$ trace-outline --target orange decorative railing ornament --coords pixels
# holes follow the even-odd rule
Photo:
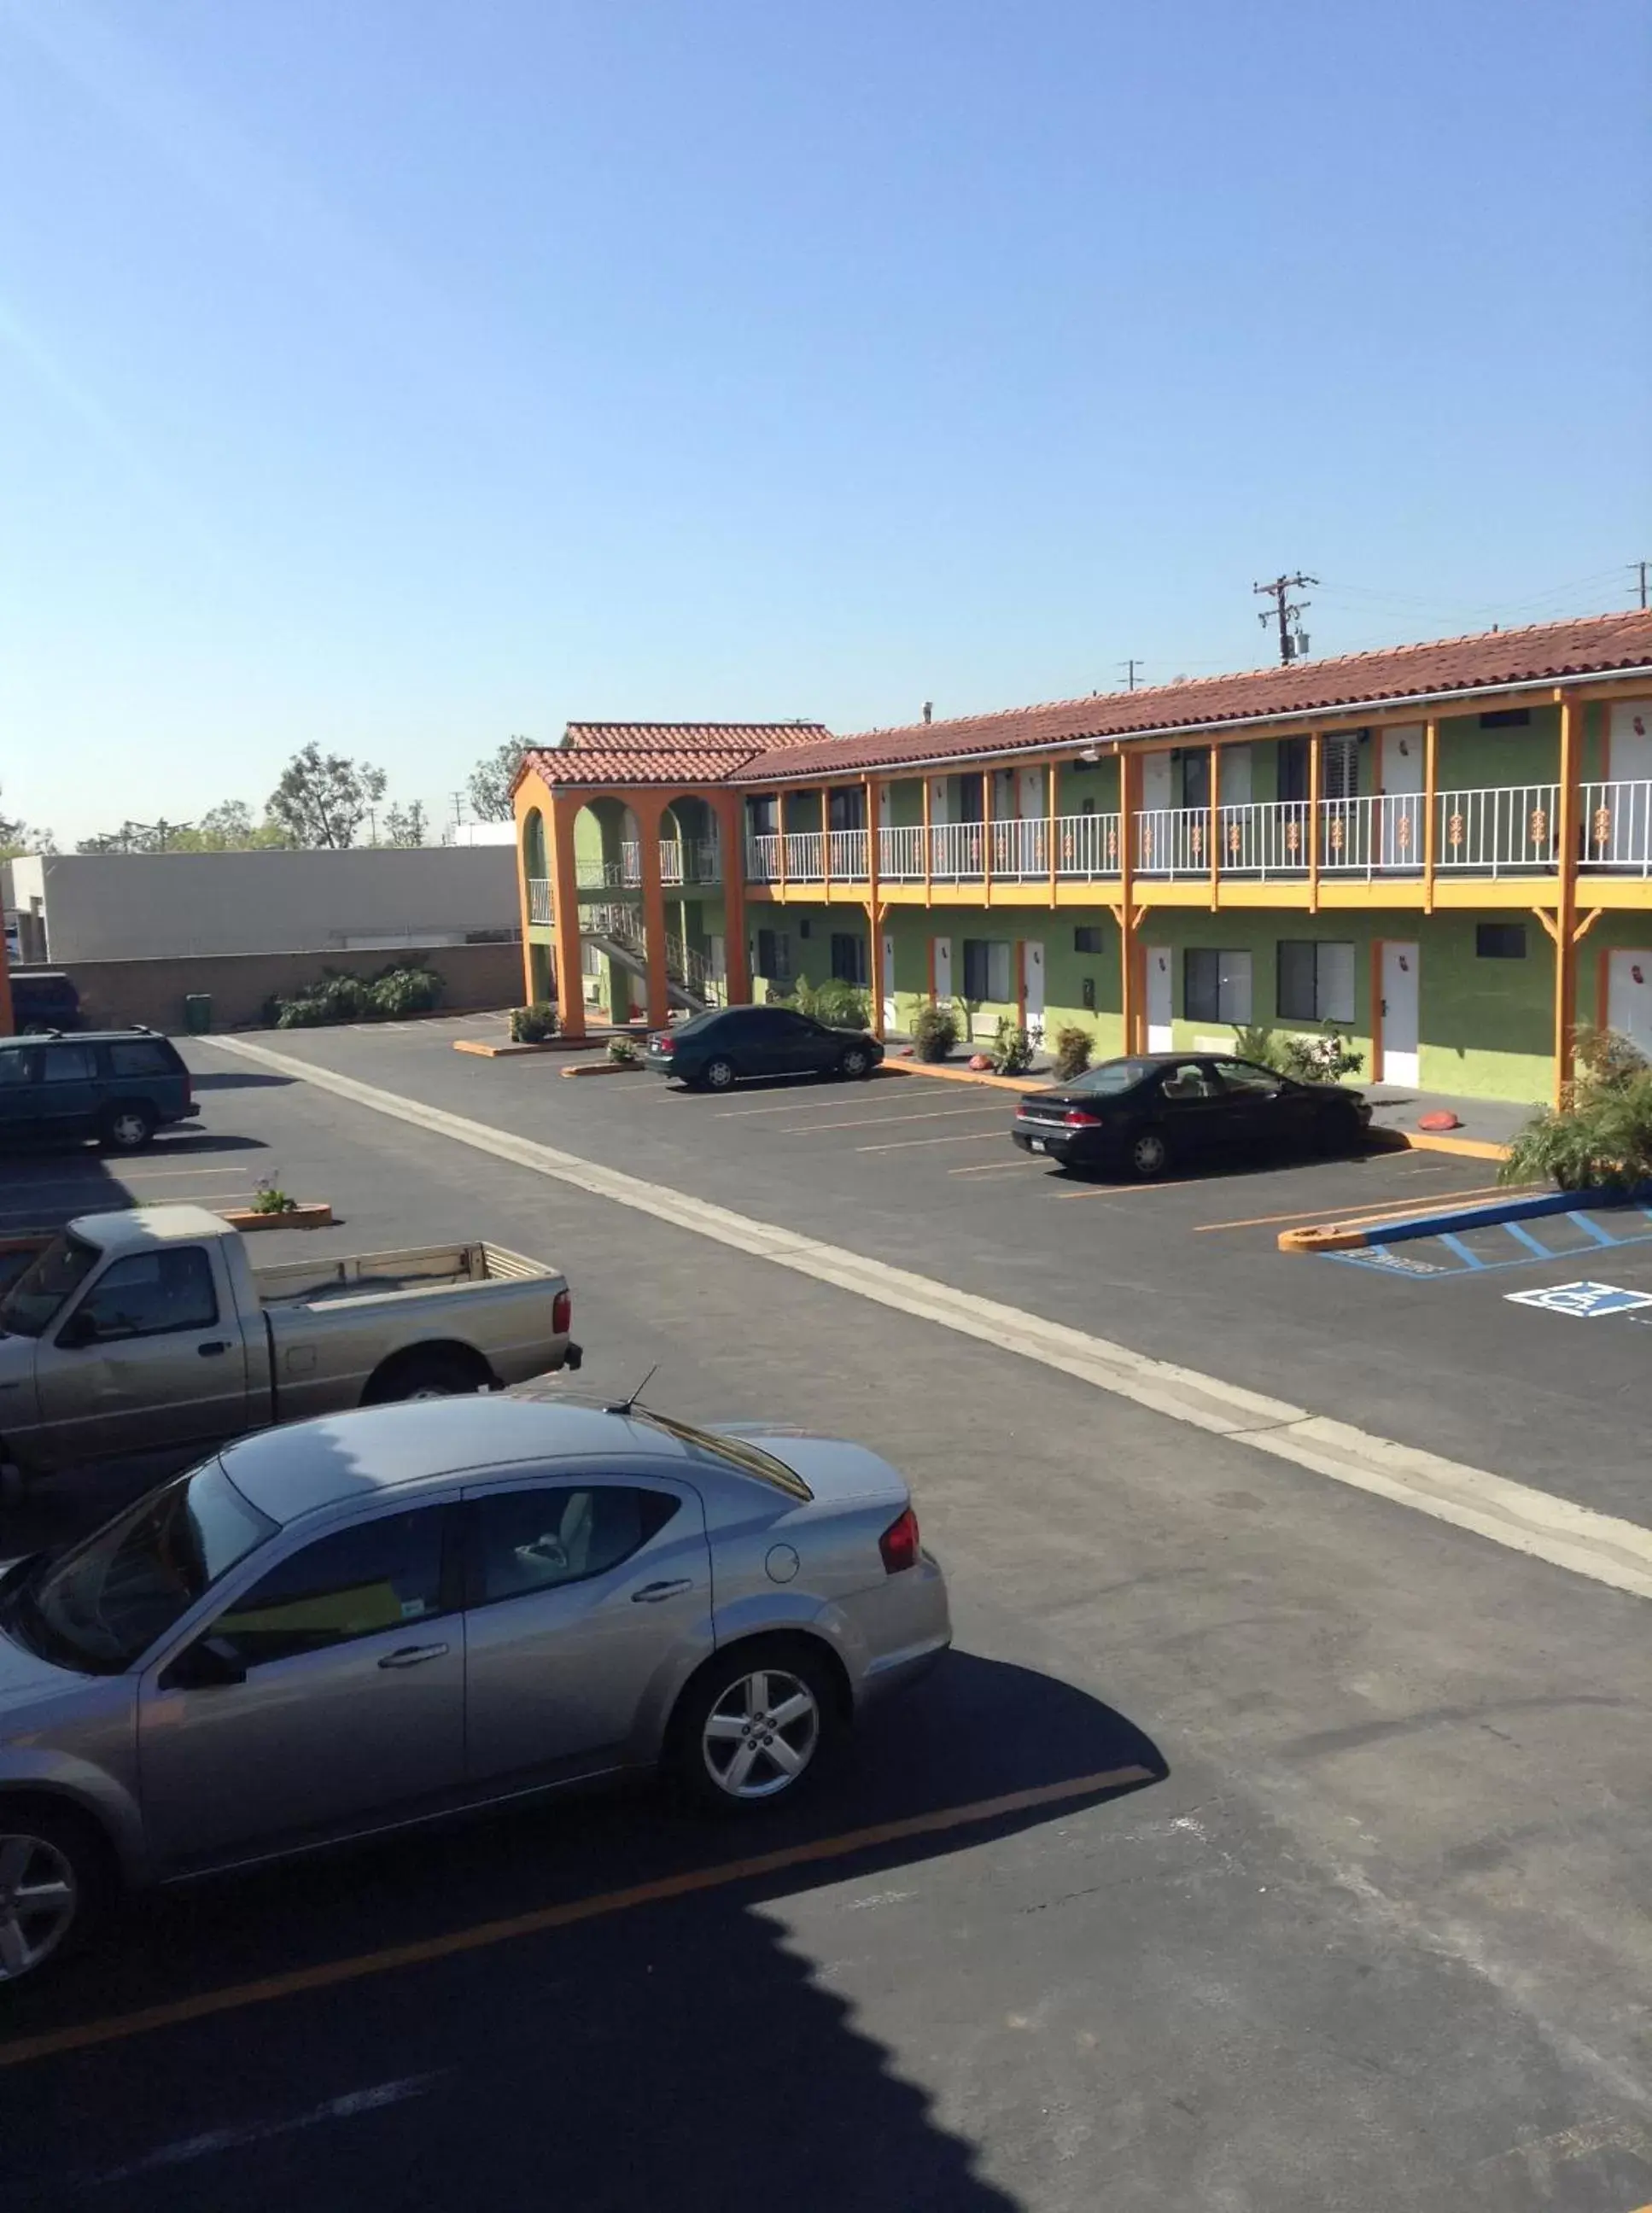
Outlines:
[[[1612,812],[1609,807],[1603,805],[1596,810],[1593,819],[1593,829],[1594,839],[1598,851],[1603,852],[1611,841],[1612,822]]]
[[[1460,811],[1452,813],[1448,824],[1448,842],[1454,851],[1460,848],[1464,841],[1465,826],[1464,817]]]
[[[1530,839],[1533,848],[1540,852],[1546,844],[1548,823],[1546,811],[1540,807],[1533,810],[1529,824]]]

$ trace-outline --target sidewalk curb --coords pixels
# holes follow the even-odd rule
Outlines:
[[[942,1063],[887,1058],[881,1064],[884,1073],[924,1076],[1021,1093],[1028,1093],[1053,1088],[1058,1081],[1053,1076],[1030,1077],[1006,1077]]]
[[[1474,1206],[1392,1216],[1361,1224],[1320,1224],[1282,1231],[1276,1241],[1281,1253],[1325,1253],[1395,1243],[1576,1210],[1643,1204],[1652,1199],[1652,1186],[1624,1194],[1582,1192],[1529,1192]]]

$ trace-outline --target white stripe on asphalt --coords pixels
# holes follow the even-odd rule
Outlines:
[[[380,1113],[449,1138],[742,1252],[1064,1372],[1165,1416],[1234,1441],[1623,1591],[1652,1598],[1652,1531],[1487,1472],[1387,1439],[1292,1405],[892,1265],[361,1082],[330,1069],[238,1039],[220,1037],[201,1042],[286,1074]]]
[[[105,2186],[315,2127],[320,2125],[377,2111],[426,2094],[441,2076],[437,2073],[392,2082],[343,2094],[287,2119],[214,2130],[164,2145],[126,2165],[85,2178],[82,2187]]]

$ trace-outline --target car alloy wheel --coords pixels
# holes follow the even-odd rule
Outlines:
[[[1161,1174],[1169,1161],[1168,1148],[1163,1137],[1157,1131],[1142,1132],[1133,1142],[1129,1154],[1131,1169],[1140,1179],[1151,1179]]]
[[[715,1091],[726,1091],[732,1087],[735,1080],[735,1070],[731,1062],[720,1057],[708,1063],[704,1068],[703,1079],[708,1088]]]
[[[869,1056],[863,1048],[852,1047],[843,1055],[840,1064],[841,1071],[845,1079],[861,1079],[869,1075],[871,1064]]]
[[[116,1111],[110,1118],[107,1127],[111,1144],[120,1149],[136,1149],[147,1143],[152,1132],[152,1124],[142,1110],[124,1109]]]
[[[24,1831],[10,1832],[0,1829],[0,1984],[18,1979],[37,1969],[62,1944],[74,1925],[81,1902],[80,1885],[71,1861],[54,1841]]]
[[[701,1732],[701,1755],[706,1772],[717,1790],[731,1799],[742,1801],[773,1798],[791,1788],[811,1765],[820,1741],[821,1716],[815,1694],[801,1678],[782,1667],[758,1667],[729,1684],[706,1716]]]

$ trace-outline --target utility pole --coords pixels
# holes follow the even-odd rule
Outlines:
[[[1277,621],[1281,662],[1287,666],[1306,653],[1308,643],[1298,624],[1307,603],[1289,601],[1288,595],[1293,590],[1317,585],[1320,580],[1301,572],[1290,576],[1281,575],[1271,582],[1253,584],[1253,593],[1274,599],[1275,611],[1259,614],[1259,619],[1265,629],[1271,621]]]
[[[1649,573],[1652,569],[1652,562],[1642,560],[1637,564],[1630,564],[1638,571],[1640,611],[1646,612],[1649,607]]]
[[[1136,672],[1138,668],[1144,665],[1138,658],[1131,657],[1119,665],[1126,672],[1128,691],[1133,692],[1137,687]]]

